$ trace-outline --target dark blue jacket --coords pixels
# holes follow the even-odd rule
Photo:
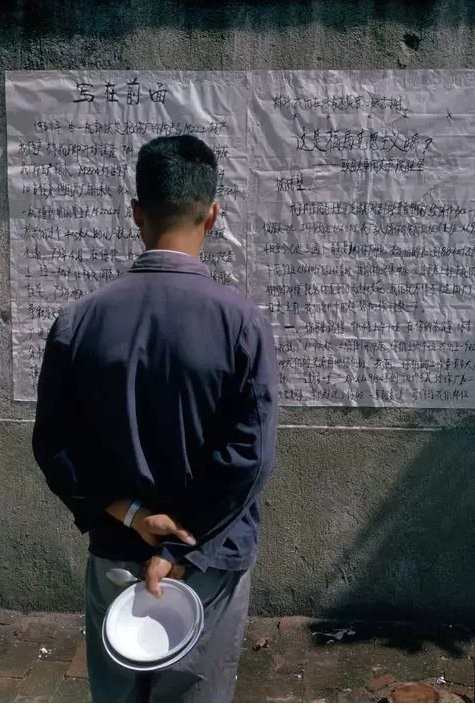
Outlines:
[[[277,412],[277,378],[272,331],[256,307],[233,289],[215,284],[205,264],[185,254],[150,251],[140,256],[127,274],[62,311],[48,337],[38,388],[38,402],[33,441],[34,454],[52,491],[57,494],[74,514],[76,524],[83,532],[90,531],[90,550],[97,555],[113,559],[144,560],[156,552],[174,562],[186,560],[200,568],[243,570],[251,565],[255,559],[259,521],[258,496],[273,466]],[[176,540],[165,540],[158,551],[145,544],[134,530],[128,529],[103,511],[115,499],[137,498],[154,513],[170,513],[198,538],[198,547],[188,547]]]

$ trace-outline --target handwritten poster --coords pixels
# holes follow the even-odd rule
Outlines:
[[[33,399],[45,336],[60,307],[120,275],[142,248],[130,214],[130,199],[134,194],[134,167],[139,145],[160,134],[194,134],[203,138],[216,152],[220,170],[218,196],[224,210],[202,256],[219,282],[237,285],[256,301],[273,323],[279,363],[281,404],[288,405],[439,407],[475,408],[475,352],[473,283],[475,268],[475,71],[393,71],[308,71],[227,73],[99,72],[14,72],[7,74],[8,137],[14,373],[15,399]]]
[[[245,251],[247,192],[246,115],[248,95],[246,74],[119,72],[15,72],[7,74],[6,87],[7,100],[13,350],[14,398],[20,400],[33,399],[47,333],[61,307],[114,279],[130,267],[134,258],[143,251],[138,229],[133,225],[130,201],[135,195],[135,164],[140,146],[154,137],[186,134],[201,137],[214,149],[218,162],[218,196],[223,210],[201,256],[217,281],[245,288]]]
[[[274,323],[280,366],[282,403],[303,405],[475,407],[475,330],[473,326],[475,257],[475,72],[422,71],[418,72],[296,72],[262,72],[254,75],[249,112],[251,167],[250,191],[255,199],[250,206],[249,247],[249,287],[255,299],[266,307]]]

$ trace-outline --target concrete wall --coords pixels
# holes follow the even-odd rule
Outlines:
[[[263,613],[301,613],[402,618],[419,617],[475,621],[475,602],[471,596],[475,579],[475,487],[471,477],[475,462],[475,412],[316,408],[282,410],[277,473],[266,498],[264,540],[254,584],[253,610]],[[12,0],[0,10],[0,68],[5,69],[117,68],[122,69],[409,68],[475,68],[475,4],[470,0],[350,0],[215,2],[160,0],[42,0]],[[0,90],[0,604],[11,608],[81,609],[82,605],[82,573],[86,547],[58,502],[48,493],[29,451],[34,404],[12,402],[8,219],[4,90]]]

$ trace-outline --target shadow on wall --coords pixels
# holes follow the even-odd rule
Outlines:
[[[70,0],[12,0],[1,12],[3,29],[19,29],[25,37],[54,35],[71,36],[78,33],[95,37],[104,36],[120,37],[140,27],[171,27],[184,30],[222,31],[237,28],[262,31],[308,24],[314,22],[342,31],[357,25],[364,25],[370,21],[401,23],[419,30],[432,25],[436,20],[442,20],[446,25],[475,24],[475,4],[468,0],[304,0],[296,3],[285,0],[221,0],[160,0],[86,0],[81,3]]]
[[[341,620],[346,629],[355,618],[377,622],[398,615],[401,621],[418,621],[418,629],[412,630],[404,626],[399,630],[392,628],[388,634],[389,646],[402,646],[410,650],[420,649],[425,639],[435,641],[454,653],[459,651],[457,643],[471,636],[470,629],[450,627],[421,629],[423,623],[452,625],[456,623],[475,627],[475,602],[473,598],[475,579],[475,435],[469,429],[437,433],[401,476],[400,480],[345,554],[327,581],[327,590],[338,595],[324,616]],[[385,627],[376,625],[369,629],[355,628],[351,641],[368,641],[378,636],[384,636]],[[358,566],[351,579],[346,580],[343,565]],[[323,595],[316,594],[314,604],[318,604]],[[320,624],[317,632],[326,632],[325,627]],[[330,632],[339,626],[332,623]]]

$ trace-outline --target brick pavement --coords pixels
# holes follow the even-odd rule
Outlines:
[[[385,702],[397,682],[414,681],[437,687],[441,702],[473,702],[475,640],[471,631],[458,627],[436,628],[399,624],[327,623],[302,617],[256,618],[250,620],[241,661],[236,698],[237,702]],[[83,617],[77,614],[40,613],[26,614],[0,610],[0,702],[90,702],[86,668]]]
[[[90,702],[89,692],[85,664],[83,625],[83,615],[69,614],[34,613],[27,615],[16,612],[0,610],[0,702]]]

